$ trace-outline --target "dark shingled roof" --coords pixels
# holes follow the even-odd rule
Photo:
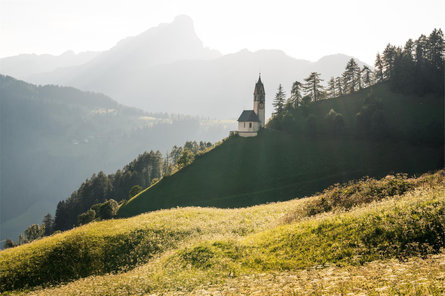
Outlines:
[[[239,122],[260,122],[260,121],[257,115],[254,111],[255,110],[244,110],[238,119]]]

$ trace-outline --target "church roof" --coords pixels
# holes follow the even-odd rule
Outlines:
[[[260,122],[260,121],[257,115],[254,111],[255,110],[244,110],[241,114],[239,118],[238,119],[239,122]]]

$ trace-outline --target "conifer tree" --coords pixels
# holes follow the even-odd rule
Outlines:
[[[388,80],[389,79],[390,79],[394,72],[394,64],[396,57],[396,47],[391,45],[392,44],[388,44],[385,49],[383,53],[383,58],[382,56],[384,69],[383,71],[384,79]]]
[[[362,86],[366,87],[370,86],[372,83],[372,76],[371,78],[372,72],[368,66],[364,65],[361,71],[361,77],[364,85]]]
[[[279,84],[278,90],[276,94],[275,98],[273,102],[273,106],[275,109],[275,115],[281,115],[284,107],[285,99],[285,93],[283,89],[281,84]]]
[[[383,62],[379,53],[378,53],[376,57],[375,65],[375,76],[376,82],[382,82],[384,78],[384,74],[383,71],[384,67]]]
[[[443,33],[441,29],[437,30],[438,29],[434,29],[432,33],[429,36],[427,42],[428,59],[431,63],[432,67],[435,71],[439,71],[443,72],[444,67],[443,58],[445,53],[444,50],[444,38]]]
[[[21,234],[20,232],[18,240],[18,245],[20,245],[24,244],[28,242],[22,232]]]
[[[351,93],[355,92],[356,88],[359,84],[359,76],[358,74],[360,70],[359,66],[353,58],[351,58],[348,62],[346,66],[345,71],[343,74],[344,88],[346,93]]]
[[[323,81],[320,77],[321,74],[316,72],[312,72],[308,77],[304,79],[305,81],[304,87],[305,93],[305,95],[310,95],[310,96],[314,102],[318,101],[321,99],[323,91],[323,87],[321,85],[321,81]]]
[[[337,95],[340,96],[344,94],[343,86],[343,82],[341,77],[337,77],[335,80],[336,90]]]
[[[426,36],[422,34],[416,41],[415,44],[416,48],[415,52],[415,56],[416,62],[418,66],[422,66],[426,57],[426,52],[427,40]]]
[[[294,108],[297,108],[301,103],[302,94],[301,93],[302,84],[298,81],[295,81],[292,86],[291,93],[289,100],[290,105]]]
[[[45,215],[42,221],[42,222],[44,226],[44,236],[48,236],[52,234],[53,233],[54,219],[53,219],[51,214],[49,213],[46,215]]]
[[[357,65],[356,69],[355,67],[356,72],[355,75],[356,81],[356,85],[360,91],[363,87],[362,82],[361,71],[360,67]]]
[[[331,77],[328,84],[328,90],[327,96],[328,98],[332,98],[336,97],[337,92],[336,91],[336,87],[335,78],[333,77]]]
[[[413,55],[415,51],[415,45],[413,40],[411,39],[409,39],[405,44],[404,48],[403,53],[408,59],[413,60]]]

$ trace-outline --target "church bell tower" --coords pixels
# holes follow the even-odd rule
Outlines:
[[[261,128],[264,127],[265,123],[265,93],[264,86],[261,80],[261,73],[255,86],[254,95],[254,111],[257,115],[260,121],[260,124]]]

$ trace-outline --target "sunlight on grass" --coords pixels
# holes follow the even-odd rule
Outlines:
[[[268,295],[265,291],[272,295],[301,295],[306,291],[315,294],[359,294],[366,290],[368,295],[391,294],[406,294],[439,295],[444,292],[445,256],[444,250],[445,208],[445,191],[443,170],[417,179],[390,177],[379,180],[366,180],[333,187],[318,195],[308,198],[239,209],[185,208],[158,211],[127,219],[120,219],[93,223],[25,245],[0,252],[2,290],[26,288],[34,290],[17,290],[13,293],[40,295],[123,295],[134,294],[177,295],[188,293],[196,295]],[[355,201],[352,206],[344,207],[330,201],[331,208],[325,209],[320,201],[330,196]],[[394,193],[390,188],[405,188]],[[311,209],[318,208],[316,215]],[[383,196],[381,188],[386,188]]]

